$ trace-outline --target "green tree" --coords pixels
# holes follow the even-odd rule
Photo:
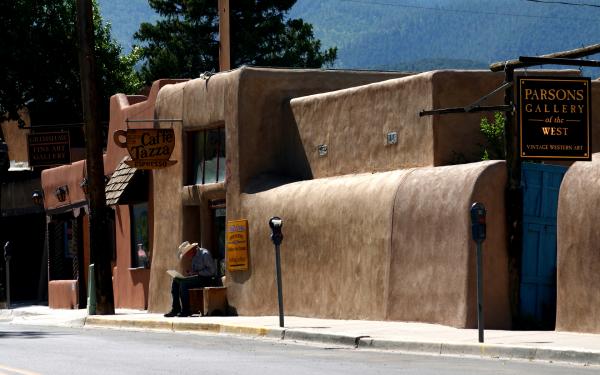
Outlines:
[[[495,112],[493,121],[489,121],[486,117],[481,118],[480,125],[480,130],[487,140],[487,144],[483,146],[482,160],[501,160],[505,159],[504,152],[504,146],[505,118],[503,113]]]
[[[141,72],[143,79],[147,82],[160,78],[185,78],[196,77],[204,71],[218,70],[218,12],[216,0],[149,0],[149,4],[162,18],[154,24],[143,23],[133,37],[141,42],[142,55],[145,59]],[[296,0],[246,0],[230,2],[231,67],[244,65],[317,68],[333,64],[337,55],[337,48],[332,48],[322,51],[320,40],[314,38],[312,26],[301,19],[290,19],[286,16]]]
[[[0,52],[0,117],[18,118],[18,109],[26,105],[32,117],[44,122],[64,123],[82,121],[81,100],[77,38],[75,0],[11,0],[0,2]],[[141,82],[134,69],[140,51],[133,51],[132,55],[121,56],[122,50],[119,44],[111,38],[110,25],[103,23],[95,0],[94,3],[95,50],[96,54],[99,94],[102,99],[101,108],[104,120],[108,118],[108,97],[117,92],[133,93],[138,91],[141,86]]]

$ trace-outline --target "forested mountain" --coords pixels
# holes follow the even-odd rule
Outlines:
[[[570,49],[600,42],[600,7],[594,6],[554,4],[524,0],[299,0],[290,12],[291,17],[303,19],[314,26],[315,36],[323,41],[323,47],[338,46],[337,68],[424,70],[439,68],[485,68],[492,62],[515,58],[521,55],[535,55]],[[131,37],[141,21],[157,19],[145,0],[99,0],[104,17],[113,23],[113,34],[123,43],[126,50],[130,49]],[[570,3],[600,5],[600,1],[569,1]]]

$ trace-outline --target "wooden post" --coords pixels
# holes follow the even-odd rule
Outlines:
[[[87,168],[90,217],[90,240],[91,262],[95,264],[97,315],[114,315],[114,301],[112,285],[111,256],[110,247],[108,243],[107,217],[104,182],[104,171],[102,147],[102,132],[97,105],[98,101],[96,82],[96,73],[94,49],[94,35],[92,15],[92,0],[77,0],[77,14],[79,45],[79,58],[82,96],[82,105],[84,117],[86,144],[86,164]]]
[[[522,248],[522,200],[521,177],[521,160],[519,152],[518,135],[518,130],[514,115],[512,111],[505,111],[505,150],[508,181],[506,195],[507,245],[508,245],[509,269],[509,294],[513,326],[516,322],[519,314],[519,301],[520,279]],[[514,86],[510,86],[505,91],[504,101],[505,105],[514,106]],[[514,69],[508,66],[505,70],[505,82],[514,82]]]
[[[220,40],[219,57],[219,71],[225,71],[230,70],[231,66],[230,65],[230,21],[229,0],[218,0],[219,12],[219,36]]]

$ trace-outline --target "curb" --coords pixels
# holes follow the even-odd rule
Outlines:
[[[566,350],[512,346],[483,344],[434,343],[432,342],[416,342],[385,340],[380,340],[365,338],[359,340],[358,347],[366,349],[395,350],[406,352],[415,353],[448,356],[471,356],[483,358],[496,359],[500,358],[509,359],[516,359],[534,361],[558,362],[587,365],[600,365],[600,352]]]

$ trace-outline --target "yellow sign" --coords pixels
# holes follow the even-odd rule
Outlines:
[[[243,271],[248,269],[248,222],[245,218],[240,220],[227,221],[226,236],[227,260],[227,271]]]
[[[128,130],[119,130],[114,133],[113,137],[116,144],[120,147],[127,148],[132,160],[125,161],[126,164],[137,169],[158,169],[167,167],[176,163],[176,160],[169,160],[175,145],[175,135],[173,129],[130,129]],[[126,137],[126,142],[121,141],[119,137]]]

